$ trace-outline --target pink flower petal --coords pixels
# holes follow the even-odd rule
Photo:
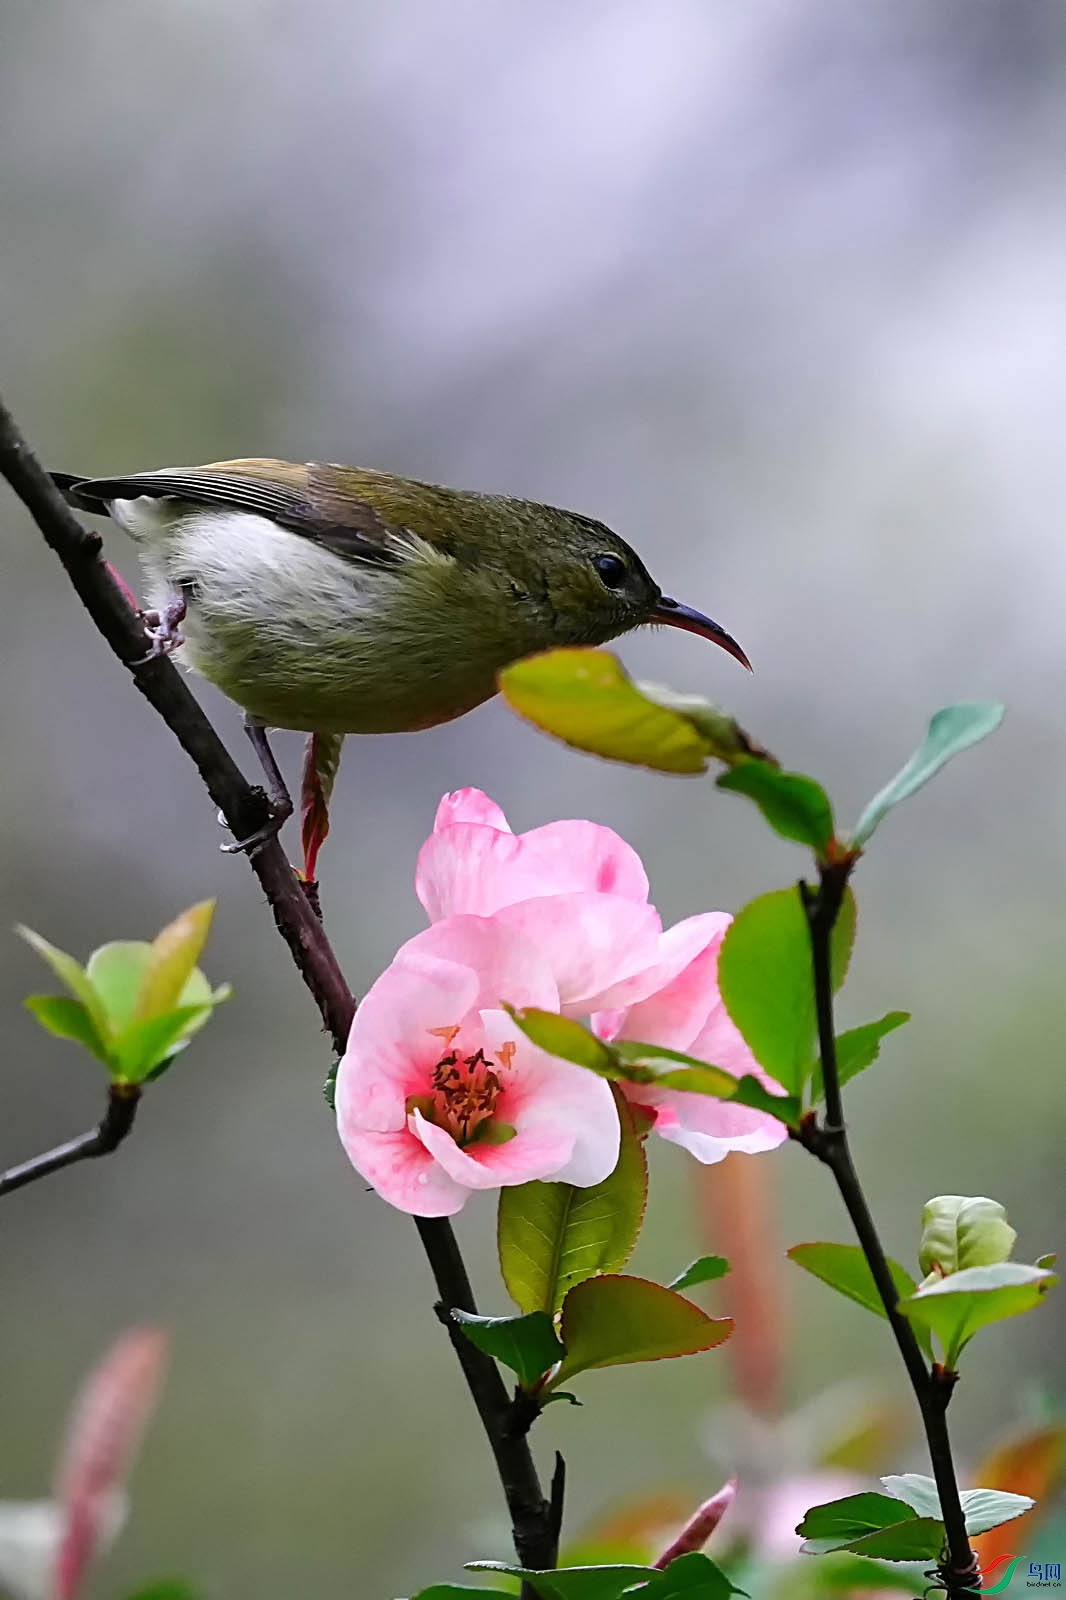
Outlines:
[[[492,918],[468,915],[448,917],[436,923],[406,943],[398,953],[393,966],[406,966],[412,960],[435,959],[453,963],[477,974],[477,988],[467,1008],[498,1008],[502,1002],[518,1006],[534,1006],[551,1010],[558,1009],[559,992],[549,959],[550,951],[539,947],[517,926],[506,920],[506,913]]]
[[[576,1133],[556,1122],[549,1126],[518,1131],[513,1139],[498,1145],[475,1142],[462,1149],[447,1131],[429,1122],[416,1109],[412,1118],[415,1134],[442,1169],[456,1183],[470,1190],[491,1189],[554,1176],[570,1157]]]
[[[642,904],[648,900],[648,881],[639,857],[616,833],[593,823],[579,820],[560,821],[516,837],[511,834],[501,811],[479,791],[467,790],[445,798],[438,810],[434,831],[421,850],[416,871],[416,892],[431,921],[458,914],[490,915],[502,907],[529,898],[580,891],[615,894]]]
[[[444,795],[438,807],[433,830],[436,834],[457,823],[464,822],[484,825],[508,834],[512,831],[501,808],[482,791],[475,788],[467,788]]]
[[[607,894],[581,892],[555,894],[522,901],[499,910],[494,920],[521,933],[550,964],[558,990],[559,1004],[565,1014],[582,1015],[613,1003],[613,995],[625,981],[655,964],[662,926],[654,907]]]
[[[648,879],[639,855],[613,830],[589,821],[573,819],[558,821],[520,835],[523,844],[540,862],[543,875],[541,894],[571,892],[582,890],[614,894],[641,903],[647,902],[649,891]]]
[[[346,1149],[353,1131],[396,1132],[406,1127],[406,1100],[409,1095],[427,1093],[429,1073],[445,1051],[444,1040],[432,1030],[457,1025],[476,1001],[479,984],[477,973],[465,966],[404,947],[392,965],[373,985],[356,1012],[345,1053],[337,1071],[335,1105],[340,1135]]]
[[[706,1096],[676,1091],[659,1091],[649,1087],[626,1085],[627,1098],[652,1107],[656,1113],[654,1131],[668,1141],[682,1147],[704,1164],[715,1164],[733,1151],[755,1154],[778,1148],[788,1137],[785,1125],[769,1115]]]
[[[398,1209],[414,1216],[443,1216],[455,1214],[463,1207],[470,1193],[470,1186],[457,1183],[434,1158],[421,1141],[405,1126],[402,1131],[384,1134],[351,1127],[342,1132],[342,1140],[349,1158],[357,1170],[383,1199]]]
[[[721,1003],[717,988],[717,962],[721,941],[733,918],[725,913],[707,913],[688,918],[661,934],[654,963],[615,984],[598,1004],[596,1010],[629,1008],[624,1024],[624,1037],[685,1052],[713,1006]],[[596,1017],[592,1026],[605,1038],[615,1037],[621,1024],[619,1019]]]
[[[499,1119],[524,1131],[557,1123],[570,1131],[573,1146],[565,1165],[552,1174],[555,1180],[586,1187],[599,1183],[611,1174],[617,1164],[620,1140],[618,1115],[609,1083],[590,1072],[546,1054],[516,1032],[512,1019],[503,1011],[484,1011],[481,1017],[487,1054],[498,1060],[507,1043],[517,1043],[512,1065],[497,1107]]]
[[[503,904],[544,892],[539,862],[529,856],[519,838],[479,824],[458,823],[428,837],[419,854],[415,878],[416,894],[432,923],[455,914],[491,915]]]

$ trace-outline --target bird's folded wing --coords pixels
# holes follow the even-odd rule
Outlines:
[[[177,499],[194,505],[213,506],[260,515],[349,559],[380,565],[394,565],[410,553],[410,538],[404,529],[390,524],[367,499],[337,494],[329,480],[330,469],[271,461],[248,460],[191,468],[165,469],[110,478],[65,480],[60,486],[71,502],[80,505],[146,496]]]

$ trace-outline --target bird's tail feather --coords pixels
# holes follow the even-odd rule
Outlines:
[[[78,485],[84,481],[84,477],[53,471],[50,475],[57,488],[71,507],[79,511],[97,514],[107,514],[107,505],[98,499],[78,494]]]

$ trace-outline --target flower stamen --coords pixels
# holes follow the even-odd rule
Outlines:
[[[493,1118],[503,1083],[494,1063],[480,1047],[471,1054],[464,1056],[453,1050],[442,1056],[431,1075],[433,1118],[437,1125],[447,1130],[461,1147],[473,1141]],[[499,1066],[504,1069],[510,1065],[515,1046],[501,1048]],[[446,1030],[431,1030],[443,1036]]]

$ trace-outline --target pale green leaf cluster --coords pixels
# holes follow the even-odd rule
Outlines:
[[[64,996],[37,995],[27,998],[26,1005],[48,1032],[79,1044],[104,1065],[114,1083],[136,1085],[162,1072],[207,1021],[216,1005],[230,996],[228,984],[213,989],[196,964],[208,939],[215,901],[204,901],[183,912],[151,942],[129,941],[107,943],[94,951],[85,966],[27,927],[17,930],[70,991]]]

